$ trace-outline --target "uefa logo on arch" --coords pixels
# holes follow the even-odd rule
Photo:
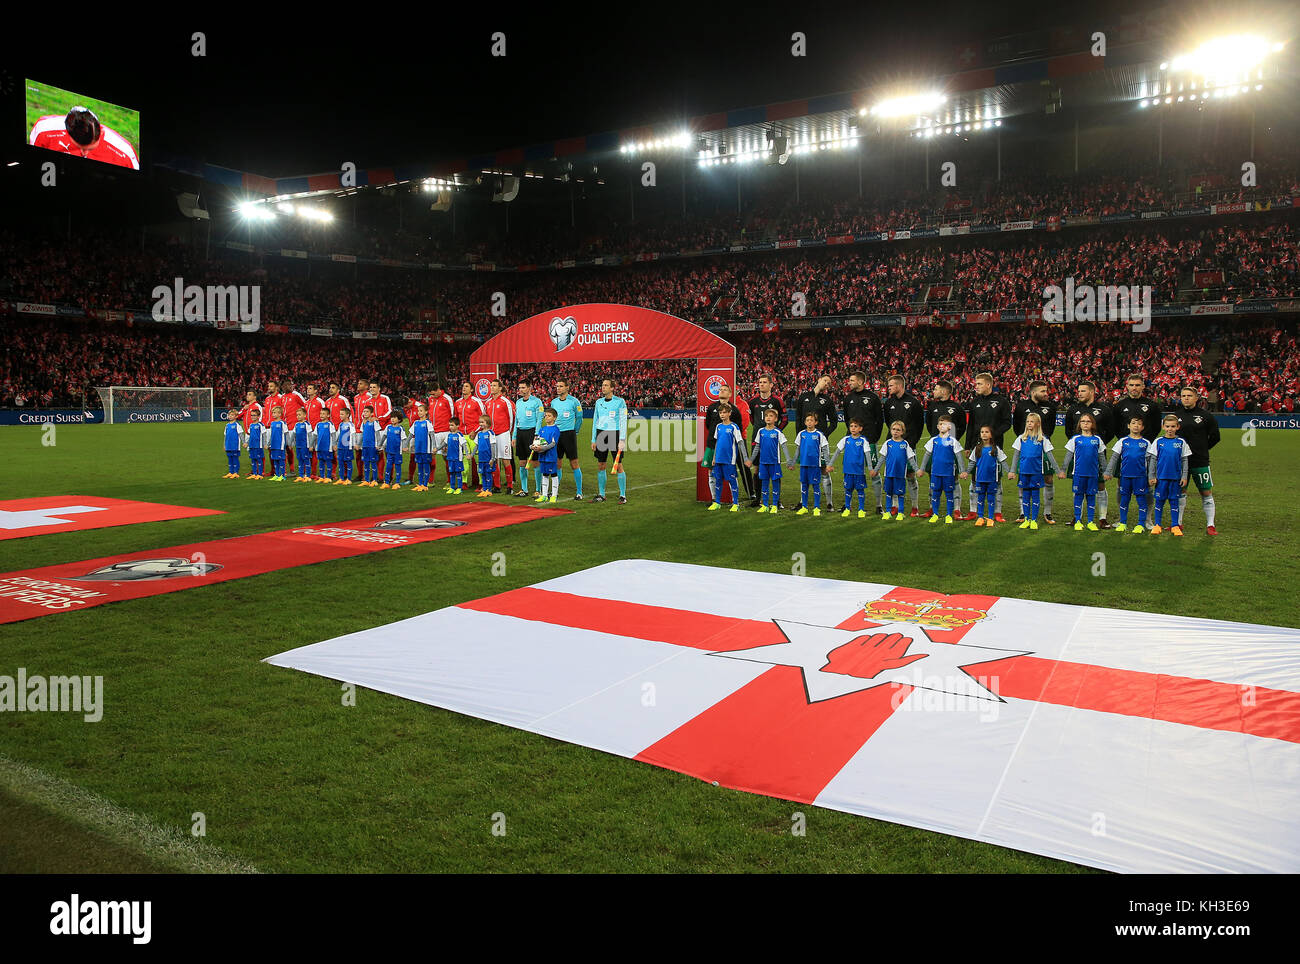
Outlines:
[[[479,378],[475,385],[475,390],[478,396],[485,399],[490,393],[490,381],[485,378]]]
[[[704,390],[707,397],[715,401],[720,398],[722,389],[728,385],[726,381],[721,375],[713,375],[708,378],[705,383]]]

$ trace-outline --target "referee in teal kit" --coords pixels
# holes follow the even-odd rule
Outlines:
[[[620,492],[619,505],[626,504],[626,474],[622,463],[626,455],[628,409],[623,398],[614,395],[615,382],[611,377],[602,381],[603,396],[595,401],[593,421],[592,447],[598,466],[598,494],[594,501],[605,502],[606,464],[612,452],[614,459],[614,471],[617,477]]]

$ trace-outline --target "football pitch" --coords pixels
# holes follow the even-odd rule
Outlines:
[[[1219,537],[1206,537],[1199,497],[1190,497],[1184,537],[1078,532],[1062,524],[1035,532],[868,519],[710,512],[694,502],[694,470],[682,453],[636,452],[627,459],[629,503],[592,504],[597,476],[588,446],[583,461],[585,503],[572,503],[572,475],[566,467],[560,505],[573,514],[0,627],[0,674],[104,676],[103,719],[91,725],[74,713],[7,713],[0,729],[0,872],[262,871],[267,872],[1093,872],[1076,865],[954,837],[708,785],[681,774],[364,689],[346,706],[338,682],[262,663],[273,654],[620,559],[641,558],[1278,625],[1300,626],[1292,585],[1297,528],[1292,482],[1300,476],[1300,433],[1262,430],[1245,446],[1240,431],[1226,429],[1213,455]],[[441,493],[442,481],[427,493],[225,480],[220,425],[58,426],[53,445],[41,426],[0,428],[7,457],[0,498],[89,495],[225,510],[219,515],[0,541],[1,572],[467,501]],[[1057,520],[1069,515],[1068,482],[1057,482]],[[806,816],[806,835],[791,833],[796,811]],[[789,471],[782,501],[798,501]],[[1008,482],[1006,512],[1014,516],[1014,490]]]

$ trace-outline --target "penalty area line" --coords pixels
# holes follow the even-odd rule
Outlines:
[[[93,830],[121,845],[186,873],[248,874],[261,872],[255,866],[223,852],[180,828],[158,824],[146,816],[122,807],[99,795],[33,766],[0,755],[0,786],[18,798]]]

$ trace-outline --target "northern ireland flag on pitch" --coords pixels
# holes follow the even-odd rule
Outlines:
[[[1300,844],[1300,630],[973,595],[955,596],[904,588],[628,559],[281,654],[270,661],[679,771],[721,785],[882,819],[1120,871],[1299,871]]]

